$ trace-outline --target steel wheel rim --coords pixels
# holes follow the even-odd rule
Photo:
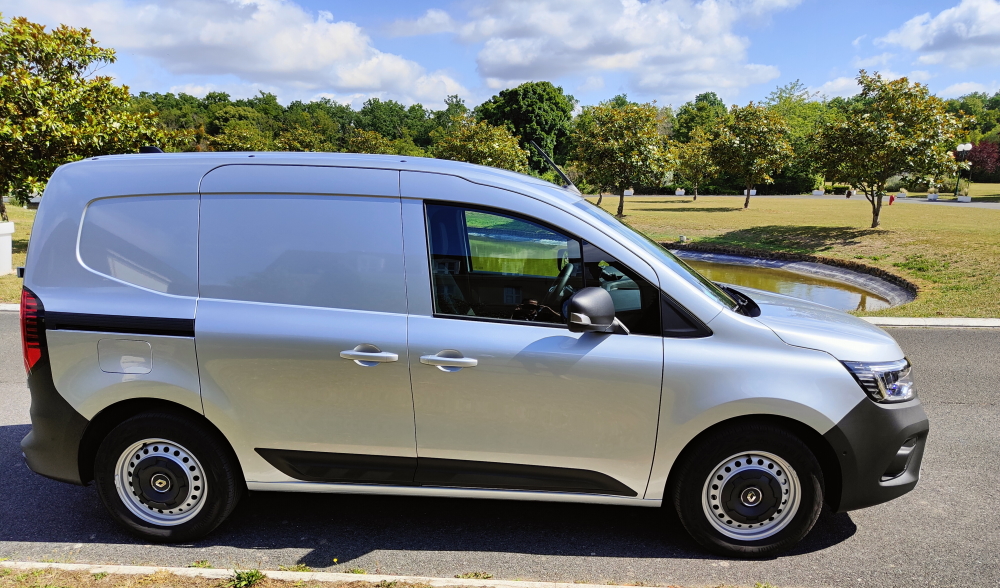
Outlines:
[[[203,507],[208,490],[204,472],[200,463],[191,452],[179,444],[160,438],[149,438],[132,444],[120,455],[115,470],[115,484],[120,498],[129,511],[144,522],[162,526],[176,526],[189,521],[195,517]]]
[[[797,474],[787,461],[772,453],[760,451],[750,451],[735,454],[718,464],[706,480],[702,494],[702,504],[705,515],[715,529],[727,537],[745,541],[754,541],[771,537],[786,527],[798,511],[801,500],[801,485]]]

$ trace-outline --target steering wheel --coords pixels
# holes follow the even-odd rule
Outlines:
[[[556,278],[554,285],[547,293],[542,302],[542,306],[549,306],[554,297],[557,301],[565,289],[569,279],[574,270],[574,263],[567,262]]]

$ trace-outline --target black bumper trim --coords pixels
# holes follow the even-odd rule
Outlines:
[[[913,489],[917,483],[924,449],[929,429],[927,417],[919,400],[893,405],[881,405],[865,398],[830,430],[824,436],[836,454],[840,464],[842,485],[837,503],[830,505],[838,512],[854,510],[893,500]],[[882,478],[894,463],[903,444],[909,440],[914,443],[902,472],[888,480]]]
[[[602,473],[582,469],[433,458],[424,458],[314,452],[256,447],[255,451],[277,469],[292,478],[306,481],[332,483],[410,485],[440,487],[502,489],[599,494],[635,497],[637,493],[621,482]]]
[[[186,337],[194,337],[195,325],[194,319],[187,319],[109,315],[58,312],[45,312],[46,328],[50,330],[69,330],[99,332],[109,332],[133,334]]]
[[[39,474],[59,481],[82,485],[79,464],[79,447],[89,421],[77,412],[55,388],[48,359],[41,359],[33,368],[27,380],[31,395],[30,415],[33,428],[21,442],[21,448],[30,469]]]

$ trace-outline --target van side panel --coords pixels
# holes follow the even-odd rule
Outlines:
[[[406,463],[416,458],[412,398],[406,360],[406,306],[400,202],[397,171],[330,167],[229,165],[210,172],[203,181],[199,260],[200,301],[195,331],[206,416],[231,441],[248,482],[287,482],[293,479],[262,456],[312,455],[307,477],[389,481],[407,478]],[[394,354],[396,360],[368,365],[341,357],[341,352],[366,351]]]
[[[206,162],[182,161],[140,161],[134,160],[86,161],[60,167],[49,181],[33,228],[24,284],[42,301],[48,353],[29,377],[33,429],[21,444],[31,469],[49,477],[80,484],[79,447],[90,421],[98,412],[120,400],[139,398],[165,399],[202,412],[193,334],[197,292],[188,287],[175,296],[171,292],[179,277],[162,268],[179,264],[192,269],[196,263],[196,235],[198,219],[198,183]],[[77,252],[89,204],[98,202],[103,219],[88,228],[89,259],[95,264],[103,257],[104,267],[86,267]],[[106,345],[105,364],[112,371],[116,362],[120,373],[101,370],[100,341],[125,340],[129,343]],[[186,333],[164,335],[164,328],[179,323],[191,324]],[[145,349],[139,356],[129,351]],[[170,264],[156,263],[169,257]]]

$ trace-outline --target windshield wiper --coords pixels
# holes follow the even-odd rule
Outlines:
[[[566,183],[563,187],[582,195],[580,191],[567,176],[554,162],[543,149],[532,140],[528,142],[538,153],[543,159]]]

